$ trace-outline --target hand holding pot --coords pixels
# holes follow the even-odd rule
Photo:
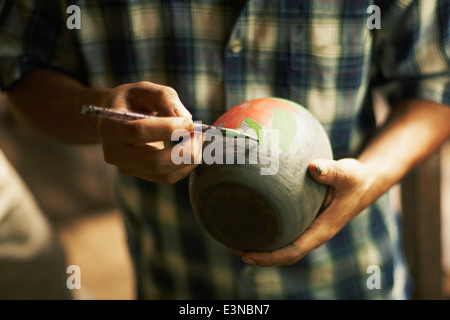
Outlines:
[[[296,240],[290,244],[280,249],[269,252],[241,253],[243,261],[247,263],[265,267],[281,265],[290,265],[296,263],[308,253],[330,239],[361,211],[375,200],[369,191],[374,182],[374,178],[367,166],[355,159],[343,159],[338,161],[328,160],[316,160],[310,163],[309,168],[311,175],[316,181],[329,186],[326,198],[320,213],[306,231]]]

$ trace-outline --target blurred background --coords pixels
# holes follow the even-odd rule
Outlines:
[[[99,146],[67,146],[33,131],[16,122],[10,113],[9,106],[4,95],[0,95],[0,148],[15,168],[34,195],[38,203],[54,228],[65,250],[68,265],[79,265],[81,273],[81,289],[72,289],[76,299],[99,299],[103,300],[118,299],[134,299],[133,273],[126,245],[126,240],[121,218],[114,201],[113,168],[103,162],[103,155]]]
[[[41,135],[17,123],[11,115],[6,98],[0,94],[0,147],[30,189],[55,230],[65,250],[68,265],[79,265],[81,272],[81,290],[74,289],[75,299],[123,300],[134,299],[133,271],[126,245],[125,235],[120,214],[115,204],[113,187],[114,169],[103,161],[103,155],[99,146],[68,146]],[[442,297],[446,299],[450,298],[450,141],[442,149],[439,155],[441,177],[438,188],[441,194],[441,244],[440,270],[442,270]],[[401,194],[396,186],[393,190],[393,199],[399,206]]]

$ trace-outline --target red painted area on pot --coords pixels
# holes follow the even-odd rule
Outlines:
[[[273,120],[273,109],[279,109],[297,113],[298,111],[293,105],[283,99],[271,98],[262,98],[244,102],[234,107],[229,110],[219,118],[217,120],[214,124],[216,126],[220,126],[232,129],[237,129],[246,118],[250,118],[258,123],[262,127],[266,129],[272,128]]]

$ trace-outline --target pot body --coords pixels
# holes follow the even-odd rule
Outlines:
[[[308,170],[309,163],[316,159],[333,159],[330,143],[324,129],[311,113],[298,104],[287,100],[275,98],[264,98],[241,103],[223,114],[213,125],[240,130],[258,137],[259,142],[231,136],[206,138],[203,148],[203,162],[190,173],[189,188],[191,206],[196,217],[205,230],[218,241],[228,247],[244,251],[270,251],[283,247],[298,238],[308,227],[317,215],[326,195],[327,187],[316,182],[310,176]]]

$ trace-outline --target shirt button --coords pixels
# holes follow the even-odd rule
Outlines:
[[[241,41],[236,39],[237,40],[233,40],[230,44],[230,48],[231,52],[236,53],[242,52],[243,46],[241,42]]]

